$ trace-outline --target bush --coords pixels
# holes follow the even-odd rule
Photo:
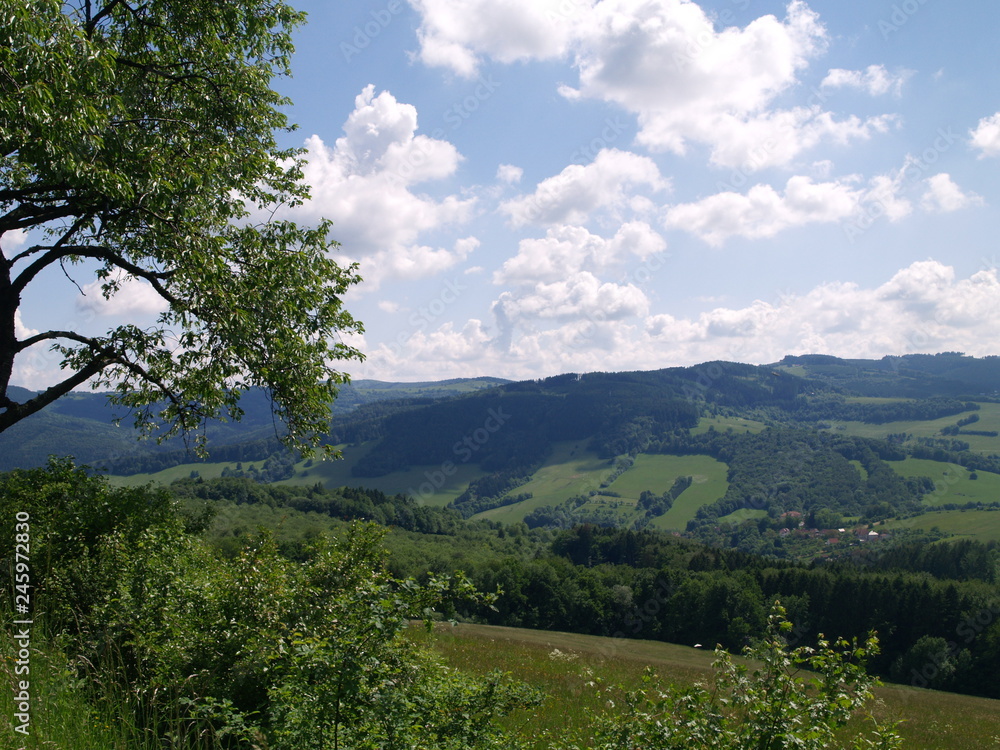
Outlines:
[[[776,603],[769,618],[766,638],[743,651],[748,663],[738,662],[720,647],[717,652],[715,685],[684,689],[660,687],[648,670],[641,690],[607,689],[607,704],[619,710],[612,716],[602,715],[594,720],[593,739],[559,747],[574,750],[582,746],[595,750],[666,749],[759,750],[816,750],[843,745],[842,731],[850,718],[870,700],[877,681],[867,675],[864,664],[868,656],[878,653],[878,642],[873,633],[864,644],[820,640],[817,647],[790,647],[785,638],[793,629],[782,608]],[[875,723],[871,731],[852,737],[852,748],[899,748],[901,741],[893,726],[882,727]]]

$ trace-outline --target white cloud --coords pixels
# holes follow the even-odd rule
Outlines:
[[[588,0],[460,0],[409,0],[422,18],[417,34],[420,41],[419,58],[428,66],[444,67],[465,78],[475,77],[483,55],[507,63],[532,59],[552,59],[565,55],[573,35],[574,21],[592,5]]]
[[[453,251],[423,247],[417,243],[421,234],[446,225],[463,223],[470,217],[476,201],[451,195],[439,200],[412,191],[412,185],[451,176],[462,158],[451,143],[417,134],[417,110],[411,105],[399,102],[387,91],[376,96],[371,84],[356,98],[355,108],[344,125],[345,136],[338,139],[332,148],[315,135],[306,140],[305,180],[311,187],[311,198],[303,205],[286,211],[294,218],[314,221],[323,216],[333,221],[333,234],[341,244],[346,259],[362,260],[363,290],[375,290],[384,278],[395,275],[411,277],[434,274],[459,262],[468,253],[459,246]]]
[[[951,178],[948,173],[940,173],[926,180],[927,188],[923,196],[921,206],[928,211],[942,213],[956,211],[969,206],[983,204],[983,198],[973,193],[965,193]]]
[[[803,294],[785,294],[770,301],[758,300],[742,308],[716,308],[689,318],[665,314],[649,315],[633,324],[625,316],[643,311],[642,299],[623,286],[607,289],[601,303],[618,302],[610,315],[599,313],[600,282],[579,274],[559,284],[539,284],[539,294],[562,306],[546,313],[547,317],[531,317],[533,300],[518,300],[502,295],[494,305],[496,327],[473,319],[460,328],[449,323],[434,331],[420,332],[395,348],[383,346],[370,353],[366,377],[385,377],[404,369],[412,378],[451,377],[458,371],[515,378],[529,378],[573,371],[648,369],[721,360],[760,363],[774,362],[787,354],[824,353],[845,357],[880,358],[884,356],[959,350],[975,356],[995,354],[994,344],[1000,337],[1000,284],[996,270],[981,271],[966,279],[957,279],[954,269],[935,260],[912,263],[881,285],[869,288],[846,282],[825,283]]]
[[[23,230],[15,229],[6,231],[2,235],[2,249],[5,251],[16,251],[23,247],[27,242],[27,233]]]
[[[723,192],[692,203],[673,205],[666,210],[663,224],[668,228],[685,230],[716,246],[733,236],[755,239],[771,237],[786,229],[811,223],[826,223],[844,220],[856,212],[866,193],[846,181],[814,183],[810,177],[796,176],[789,179],[782,194],[766,183],[755,185],[746,194]]]
[[[789,2],[784,20],[766,14],[744,27],[716,28],[712,18],[692,0],[609,0],[572,2],[411,0],[421,16],[421,58],[430,64],[445,65],[461,75],[473,75],[482,56],[501,61],[554,58],[571,55],[579,74],[578,86],[561,85],[560,92],[568,98],[592,98],[616,103],[639,117],[638,142],[650,149],[684,154],[690,141],[708,145],[715,165],[755,169],[787,164],[799,154],[825,140],[840,143],[869,138],[888,129],[896,120],[893,116],[835,118],[821,106],[826,97],[819,91],[807,95],[804,105],[787,109],[773,109],[777,98],[799,85],[799,74],[827,47],[828,35],[818,16],[801,0]],[[879,65],[859,74],[859,83],[874,91],[894,89],[900,81]],[[832,82],[848,81],[843,74],[835,74]]]
[[[632,283],[623,285],[601,281],[589,271],[580,271],[568,275],[564,280],[549,282],[537,282],[528,293],[503,292],[494,304],[503,319],[512,324],[550,319],[567,321],[581,318],[602,321],[622,320],[629,317],[646,315],[649,303],[644,293]]]
[[[645,222],[635,221],[622,225],[614,237],[607,239],[591,233],[583,227],[560,225],[550,228],[544,238],[531,238],[520,241],[517,255],[507,260],[493,276],[494,284],[517,284],[554,281],[583,270],[601,271],[606,270],[630,255],[643,259],[665,250],[666,241]]]
[[[502,203],[499,209],[510,216],[511,223],[516,227],[528,224],[584,224],[590,217],[591,213],[599,209],[615,209],[630,204],[630,189],[642,184],[654,191],[666,189],[669,185],[651,159],[618,149],[603,149],[589,165],[570,164],[558,174],[539,183],[533,193]]]
[[[680,361],[689,364],[716,359],[761,363],[773,362],[786,354],[827,353],[845,357],[879,358],[887,354],[928,353],[956,349],[978,356],[993,354],[992,345],[1000,331],[1000,283],[995,270],[981,271],[964,280],[956,280],[954,269],[936,261],[921,261],[899,271],[887,283],[869,290],[852,283],[828,283],[801,295],[786,295],[772,302],[757,301],[742,309],[715,309],[692,319],[676,319],[666,314],[647,318],[647,333],[652,341],[667,343],[677,351]]]
[[[902,87],[908,78],[912,75],[912,71],[905,70],[899,73],[891,74],[883,65],[870,65],[864,71],[840,69],[831,69],[821,84],[821,88],[854,88],[864,91],[873,96],[883,95],[890,92],[897,97],[901,95]]]
[[[497,174],[497,179],[506,183],[512,184],[520,182],[523,175],[523,169],[514,165],[502,164],[498,167]]]
[[[972,145],[981,151],[979,158],[1000,156],[1000,111],[992,116],[981,119],[976,128],[970,131]]]
[[[102,281],[96,280],[83,286],[83,295],[78,297],[76,301],[77,309],[100,316],[121,316],[154,315],[168,309],[168,303],[145,281],[126,276],[122,281],[119,289],[108,299],[102,294]]]
[[[16,309],[14,315],[14,323],[15,337],[20,341],[22,341],[33,336],[37,335],[39,331],[28,327],[23,324],[21,314],[19,309]]]
[[[781,193],[769,184],[757,184],[744,193],[725,191],[693,202],[668,206],[663,213],[663,225],[669,229],[680,229],[696,235],[709,244],[719,246],[732,237],[759,239],[772,237],[787,229],[819,223],[843,222],[849,238],[861,233],[880,217],[896,223],[913,212],[913,203],[905,194],[924,184],[921,206],[926,211],[947,212],[968,206],[982,204],[982,198],[972,193],[964,193],[945,173],[925,180],[917,178],[927,167],[913,156],[906,156],[902,168],[869,178],[867,185],[862,185],[860,176],[854,175],[818,182],[806,175],[791,176]]]

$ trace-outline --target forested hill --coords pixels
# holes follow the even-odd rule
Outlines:
[[[415,466],[452,462],[479,466],[487,483],[472,495],[495,495],[538,467],[556,441],[581,440],[606,458],[635,452],[651,444],[667,444],[684,434],[707,414],[738,414],[774,425],[814,427],[830,420],[848,420],[872,424],[941,418],[969,410],[969,402],[995,400],[1000,394],[1000,357],[974,358],[955,353],[886,357],[880,360],[848,360],[822,355],[789,356],[768,366],[721,362],[643,372],[604,372],[562,375],[540,380],[514,382],[485,378],[428,383],[395,384],[359,381],[343,390],[337,402],[329,442],[336,444],[375,443],[352,472],[360,480]],[[126,415],[113,413],[102,394],[73,393],[42,413],[0,436],[0,469],[43,464],[48,454],[69,455],[119,474],[155,471],[194,460],[177,440],[160,448],[150,441],[136,445]],[[210,461],[261,461],[280,453],[265,394],[254,391],[245,397],[246,414],[242,422],[209,426]],[[124,417],[121,428],[113,426],[114,417]],[[265,476],[278,479],[279,469]]]
[[[128,410],[110,405],[106,394],[74,390],[50,406],[0,434],[0,470],[43,466],[49,455],[72,455],[81,463],[99,463],[113,469],[119,465],[126,473],[155,470],[195,460],[180,437],[158,445],[152,440],[137,442]],[[206,426],[212,460],[262,460],[279,450],[275,423],[266,393],[258,389],[250,389],[239,402],[244,414],[240,422],[212,423]],[[510,382],[499,378],[481,377],[433,382],[396,383],[373,380],[358,380],[342,387],[332,408],[335,418],[349,414],[362,405],[385,400],[412,399],[432,401]],[[14,400],[23,401],[32,396],[29,390],[13,387],[10,395]]]

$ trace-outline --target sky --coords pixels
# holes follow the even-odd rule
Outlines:
[[[819,353],[867,358],[954,350],[977,356],[1000,354],[1000,247],[996,241],[1000,201],[1000,5],[994,0],[793,0],[384,0],[349,2],[293,0],[310,18],[297,34],[292,78],[274,82],[294,103],[286,110],[299,129],[281,136],[283,145],[305,148],[311,200],[280,215],[307,224],[329,217],[340,261],[359,263],[364,282],[347,294],[346,305],[366,332],[346,339],[367,354],[364,362],[341,363],[351,377],[410,382],[482,375],[522,379],[574,372],[652,369],[720,360],[770,364],[789,354]],[[54,276],[46,293],[24,302],[21,329],[42,330],[69,320],[104,328],[122,320],[154,320],[158,303],[138,282],[108,302],[93,288]],[[19,384],[40,388],[54,378],[55,363],[43,357],[19,364]]]

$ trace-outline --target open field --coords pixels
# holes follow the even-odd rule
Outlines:
[[[606,459],[599,458],[595,452],[586,450],[584,441],[566,441],[555,444],[553,453],[528,483],[516,489],[515,493],[531,493],[533,498],[520,503],[479,513],[475,518],[485,518],[506,523],[517,523],[533,510],[541,506],[558,504],[573,496],[584,495],[600,488],[600,484],[613,470],[612,464]]]
[[[351,475],[351,469],[373,446],[373,442],[357,446],[340,446],[344,457],[338,461],[314,461],[309,468],[302,461],[295,466],[294,477],[279,483],[291,485],[311,485],[321,481],[328,488],[347,486],[360,486],[379,490],[388,494],[407,493],[428,505],[443,507],[460,495],[467,487],[470,481],[481,473],[478,466],[468,463],[453,463],[455,470],[450,476],[445,475],[440,464],[413,467],[406,471],[393,472],[380,477],[356,477]]]
[[[724,432],[731,429],[735,432],[740,433],[748,432],[755,433],[759,433],[765,428],[764,424],[758,421],[739,417],[711,417],[705,416],[700,418],[698,425],[691,430],[691,434],[701,434],[709,431],[710,428],[714,428],[718,432]]]
[[[670,511],[652,522],[654,528],[683,530],[698,508],[723,496],[728,488],[726,465],[708,456],[676,456],[640,454],[632,467],[619,476],[607,489],[621,497],[594,497],[591,504],[619,508],[623,517],[634,515],[634,508],[642,491],[649,490],[660,495],[668,490],[679,476],[692,476],[695,482],[683,493]],[[587,494],[593,490],[599,490],[602,482],[612,473],[612,463],[583,448],[583,443],[570,441],[558,444],[552,456],[535,474],[532,480],[514,492],[531,492],[534,497],[521,503],[487,511],[475,516],[508,523],[516,522],[541,505],[554,505],[574,496]]]
[[[606,700],[591,683],[597,676],[607,685],[637,686],[646,666],[652,667],[664,681],[684,685],[710,677],[713,652],[658,642],[607,638],[572,634],[464,624],[454,627],[441,623],[432,635],[413,630],[413,638],[429,641],[449,665],[481,675],[497,667],[543,690],[549,697],[539,708],[520,711],[508,719],[509,726],[537,739],[536,748],[546,748],[546,734],[560,738],[571,728],[586,726],[587,711],[600,712],[606,710]],[[1000,747],[1000,701],[985,699],[888,684],[877,691],[883,704],[872,707],[879,718],[904,718],[900,729],[906,750],[978,750]]]
[[[975,414],[980,417],[979,421],[962,428],[964,430],[1000,432],[1000,403],[979,403],[981,409],[932,420],[918,421],[902,421],[883,424],[870,424],[859,422],[832,422],[831,430],[842,434],[870,438],[884,438],[890,434],[906,433],[914,437],[941,437],[940,429],[954,425],[958,420]],[[952,437],[969,443],[971,451],[987,454],[1000,453],[1000,437],[994,437],[960,434]],[[877,401],[895,401],[901,399],[880,399]],[[848,399],[853,402],[862,399]]]
[[[125,476],[109,475],[108,479],[112,484],[120,486],[139,486],[150,483],[159,484],[168,484],[178,479],[190,477],[194,471],[201,477],[206,479],[219,478],[226,467],[235,468],[235,462],[221,462],[219,463],[194,463],[178,465],[158,472]]]
[[[979,541],[1000,541],[1000,511],[953,510],[951,511],[932,511],[918,516],[897,521],[887,521],[885,525],[887,529],[901,528],[918,529],[928,531],[935,527],[946,533],[961,537],[974,538]]]
[[[668,491],[678,477],[692,476],[693,484],[681,494],[671,509],[651,523],[652,528],[684,531],[689,520],[693,519],[698,509],[721,498],[728,489],[727,472],[729,467],[709,456],[700,455],[682,456],[640,454],[636,458],[634,466],[615,480],[610,489],[637,502],[642,491],[647,490],[660,494]]]
[[[908,458],[902,461],[887,462],[897,473],[905,477],[920,476],[930,477],[935,483],[935,491],[924,496],[924,503],[930,507],[953,503],[962,505],[971,502],[980,502],[987,503],[1000,502],[1000,475],[982,471],[975,472],[976,479],[969,479],[973,473],[961,466],[925,459]]]

